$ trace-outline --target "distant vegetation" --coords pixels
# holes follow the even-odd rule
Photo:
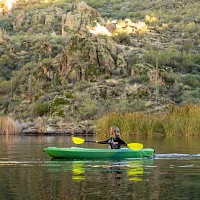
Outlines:
[[[194,135],[199,135],[200,131],[200,105],[193,105],[187,104],[183,106],[177,107],[171,106],[168,112],[153,114],[152,113],[148,114],[143,113],[139,112],[122,113],[116,112],[106,115],[100,119],[96,121],[97,129],[97,135],[103,133],[108,135],[110,127],[114,125],[119,127],[123,135],[140,135],[153,136],[159,134],[166,136],[179,135],[191,136]]]

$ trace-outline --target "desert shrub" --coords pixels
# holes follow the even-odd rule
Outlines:
[[[9,103],[9,102],[7,98],[8,97],[3,97],[3,95],[0,99],[0,110],[3,111],[3,109],[5,113],[8,109]]]
[[[194,22],[190,22],[192,23],[187,24],[185,28],[185,30],[191,34],[191,33],[195,33],[197,30],[198,29],[196,23]]]
[[[49,104],[47,103],[42,103],[40,104],[36,104],[35,107],[34,111],[36,116],[41,116],[45,115],[49,112],[50,108]]]
[[[44,65],[50,70],[54,71],[55,69],[54,64],[54,60],[49,58],[44,58],[41,62],[42,65]]]
[[[181,83],[183,83],[183,84],[191,87],[192,88],[198,88],[196,87],[200,88],[200,75],[185,74],[187,75],[182,75],[180,78]]]
[[[11,81],[5,81],[7,80],[3,81],[0,83],[0,94],[3,95],[11,93]]]
[[[53,100],[51,104],[52,107],[56,107],[62,105],[69,105],[70,103],[70,101],[64,96],[56,96]]]
[[[140,12],[136,12],[138,11],[134,12],[129,12],[128,15],[129,18],[142,18],[143,16],[144,15]]]
[[[132,101],[125,99],[121,99],[123,100],[117,100],[119,101],[113,100],[106,100],[104,103],[105,112],[120,112],[122,113],[136,111],[142,111],[146,109],[145,103],[146,102],[140,99],[140,100],[135,99],[131,100]]]
[[[127,16],[127,12],[123,11],[117,11],[119,12],[115,12],[115,16],[114,17],[118,19],[125,19]]]
[[[79,91],[83,91],[91,86],[92,85],[88,82],[84,81],[79,81],[81,82],[77,82],[74,88]]]
[[[182,16],[180,15],[173,15],[172,17],[171,15],[171,20],[174,22],[178,23],[178,22],[182,21]]]
[[[125,105],[122,100],[121,102],[120,100],[119,105],[119,111],[125,112],[124,111],[126,110],[126,112],[139,111],[144,111],[146,109],[146,105],[145,101],[140,99],[141,100],[136,99],[134,100],[125,102]],[[123,110],[123,105],[123,103],[125,107],[124,108],[125,110]]]
[[[129,80],[130,85],[131,84],[140,83],[148,83],[150,80],[149,76],[145,74],[140,75],[142,76],[138,75],[135,76],[130,78],[132,79]]]
[[[68,78],[69,80],[69,82],[74,83],[76,83],[77,79],[78,72],[74,69],[73,69],[70,74]]]
[[[200,65],[200,54],[196,54],[194,58],[194,63]]]
[[[98,112],[98,108],[99,106],[97,101],[88,97],[86,98],[85,98],[83,102],[82,103],[82,104],[78,109],[82,119],[91,119],[95,116],[96,116]]]
[[[162,78],[166,86],[166,87],[170,88],[172,85],[173,87],[173,85],[178,78],[178,75],[172,72],[166,72],[162,73]]]
[[[196,103],[200,102],[200,90],[198,89],[194,89],[196,90],[188,90],[184,91],[180,97],[181,99],[182,104],[187,103]]]
[[[54,109],[54,111],[52,115],[54,117],[65,117],[65,114],[64,109],[60,108],[56,109],[58,108]]]
[[[67,92],[64,92],[64,96],[67,98],[73,98],[73,92],[69,91],[65,91]]]
[[[166,90],[164,94],[167,95],[168,95],[168,97],[176,103],[180,103],[181,101],[181,96],[183,92],[183,88],[181,84],[179,84],[176,82],[167,90]]]
[[[12,75],[12,70],[13,70],[17,69],[18,65],[17,63],[12,60],[7,56],[0,56],[0,76],[4,77],[7,80],[9,80]],[[5,52],[5,48],[3,51]]]
[[[195,58],[198,56],[189,52],[189,53],[185,51],[181,52],[177,50],[174,46],[171,46],[169,49],[165,50],[160,50],[150,49],[149,52],[145,53],[144,56],[145,59],[147,63],[150,63],[155,65],[156,58],[158,58],[159,66],[165,66],[170,67],[172,68],[174,72],[188,73],[189,70],[190,72],[190,68],[191,64],[195,63]]]
[[[118,32],[118,35],[117,35],[113,37],[114,41],[118,42],[116,43],[125,44],[130,44],[130,36],[125,32]]]
[[[168,24],[168,28],[171,29],[173,29],[175,24],[175,23],[170,21]]]
[[[113,9],[117,11],[119,11],[121,7],[120,7],[119,3],[118,5],[113,5]]]
[[[149,15],[151,16],[147,15],[146,14],[145,21],[146,23],[154,26],[158,23],[158,21],[157,17],[154,16],[154,14]]]
[[[6,80],[4,79],[6,78],[0,77],[0,78],[0,83]]]
[[[104,1],[101,1],[91,0],[88,2],[88,6],[89,5],[93,8],[95,9],[103,7],[104,3]]]
[[[110,0],[110,2],[114,5],[122,3],[121,2],[121,0]]]
[[[193,63],[189,65],[188,64],[188,68],[187,73],[192,74],[200,74],[200,64]]]
[[[34,71],[38,69],[39,65],[39,64],[35,62],[31,62],[26,64],[23,66],[23,71],[27,70],[32,71]]]

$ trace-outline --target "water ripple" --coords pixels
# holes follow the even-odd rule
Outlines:
[[[154,159],[200,159],[200,154],[182,154],[176,153],[173,153],[169,154],[156,154],[154,155]]]

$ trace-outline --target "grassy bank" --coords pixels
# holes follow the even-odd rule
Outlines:
[[[119,127],[123,135],[146,135],[151,136],[156,134],[171,135],[187,135],[191,136],[200,134],[200,105],[198,104],[193,105],[189,104],[178,107],[170,106],[169,110],[164,113],[151,114],[147,114],[139,112],[127,113],[120,113],[116,112],[108,114],[95,122],[97,129],[97,135],[99,134],[108,133],[111,126],[115,125]]]
[[[17,123],[10,117],[6,117],[0,116],[0,135],[4,134],[5,135],[11,134],[15,134],[19,133],[20,128],[18,123]]]

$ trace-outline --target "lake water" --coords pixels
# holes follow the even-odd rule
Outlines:
[[[52,159],[43,152],[44,147],[54,146],[65,147],[77,146],[72,143],[71,136],[0,136],[0,200],[97,200],[103,199],[116,200],[161,200],[178,200],[200,200],[200,156],[199,137],[155,137],[147,138],[143,137],[131,138],[123,138],[128,142],[140,142],[144,144],[144,147],[152,147],[155,151],[155,157],[151,159],[131,159],[116,161],[118,160],[87,160],[77,161],[59,160]],[[93,143],[84,143],[79,147],[91,147],[102,148],[107,146]],[[85,138],[91,140],[92,138]]]

